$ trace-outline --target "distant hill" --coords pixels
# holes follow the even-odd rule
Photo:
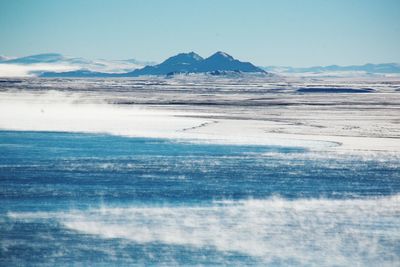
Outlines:
[[[94,72],[86,70],[81,70],[65,72],[45,72],[40,75],[42,77],[136,77],[146,75],[166,75],[180,73],[198,73],[217,72],[221,74],[231,71],[234,72],[259,73],[265,73],[265,71],[248,62],[242,62],[223,52],[218,52],[205,59],[193,52],[188,53],[181,53],[171,57],[158,65],[148,66],[125,73],[108,73]]]
[[[0,55],[0,62],[7,61],[9,58],[5,56]]]
[[[336,65],[322,66],[307,67],[303,68],[285,67],[281,67],[273,66],[263,67],[264,70],[277,73],[321,73],[344,72],[362,72],[368,74],[383,74],[396,73],[400,73],[400,64],[394,63],[384,63],[382,64],[366,64],[362,65],[340,66]]]
[[[43,54],[39,54],[15,58],[11,58],[0,56],[0,77],[9,75],[18,76],[35,76],[45,72],[71,72],[78,74],[81,70],[83,76],[89,72],[110,73],[125,73],[135,69],[142,68],[147,65],[155,64],[157,63],[145,62],[133,59],[123,60],[110,60],[100,59],[92,60],[79,57],[70,57],[57,53],[47,53]]]
[[[3,61],[2,63],[15,64],[24,64],[45,63],[53,63],[57,62],[64,61],[67,59],[62,55],[57,53],[48,53],[44,54],[40,54],[23,57],[17,58],[12,59]]]
[[[71,77],[78,78],[94,78],[99,77],[97,78],[106,77],[124,77],[120,74],[116,73],[110,73],[96,72],[88,70],[73,70],[75,71],[57,72],[45,72],[39,73],[39,77],[52,78],[73,78]]]

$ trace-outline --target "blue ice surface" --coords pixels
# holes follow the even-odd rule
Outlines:
[[[313,198],[317,197],[342,198],[377,195],[388,195],[398,193],[400,189],[399,180],[399,166],[390,162],[386,164],[380,161],[355,158],[329,158],[315,159],[304,157],[308,150],[301,148],[270,146],[256,146],[201,144],[148,138],[132,138],[95,134],[36,132],[13,132],[1,131],[0,136],[0,154],[1,200],[9,203],[1,209],[16,205],[38,207],[60,205],[75,205],[92,204],[100,201],[113,202],[193,202],[224,199],[262,198],[277,195],[287,198]]]
[[[0,265],[63,265],[76,264],[117,265],[137,264],[151,265],[164,263],[160,258],[165,258],[165,264],[203,264],[207,265],[220,264],[259,264],[256,259],[246,254],[234,253],[223,254],[209,247],[198,248],[152,243],[146,245],[115,239],[102,239],[94,235],[80,234],[60,226],[58,222],[50,220],[25,222],[12,219],[8,215],[13,212],[38,212],[80,210],[107,205],[117,207],[164,205],[181,206],[206,205],[221,200],[267,199],[276,196],[289,200],[322,198],[327,199],[349,199],[395,195],[400,192],[400,163],[398,158],[384,160],[366,157],[317,155],[303,148],[270,146],[200,144],[186,141],[145,138],[132,138],[98,134],[15,131],[0,131],[0,239],[3,244],[0,248]],[[292,265],[296,262],[277,260],[276,265]],[[103,251],[112,251],[113,257]]]

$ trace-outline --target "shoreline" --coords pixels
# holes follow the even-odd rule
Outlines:
[[[294,79],[243,79],[245,80],[190,77],[177,77],[172,79],[150,78],[143,83],[143,79],[110,80],[105,84],[101,81],[89,80],[25,79],[22,83],[4,84],[0,88],[0,129],[10,130],[82,132],[111,134],[132,137],[146,137],[193,140],[216,143],[291,146],[342,153],[360,153],[371,152],[400,153],[400,81],[352,79],[348,80],[338,79],[314,80]],[[331,86],[350,88],[375,88],[373,93],[354,94],[322,93],[310,94],[298,93],[297,88]]]
[[[116,113],[106,119],[100,117],[86,116],[76,117],[72,116],[68,117],[69,109],[50,117],[45,115],[38,109],[34,112],[30,112],[28,116],[24,115],[24,119],[15,117],[10,120],[5,119],[6,115],[0,115],[0,129],[7,131],[45,131],[100,134],[107,134],[127,137],[172,139],[203,143],[210,143],[232,145],[262,145],[300,147],[315,151],[320,151],[340,153],[354,153],[377,152],[400,153],[400,140],[396,138],[348,136],[309,134],[276,133],[266,131],[265,128],[269,126],[268,122],[255,120],[221,119],[206,120],[195,117],[199,114],[177,113],[165,109],[165,113],[160,110],[130,108],[130,114],[119,121],[114,121],[120,113],[112,107],[108,107]],[[137,113],[135,119],[129,118]]]

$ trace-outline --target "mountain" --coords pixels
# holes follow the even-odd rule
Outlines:
[[[301,68],[285,67],[281,67],[271,66],[262,68],[267,71],[281,73],[315,73],[326,74],[336,72],[340,73],[341,72],[361,72],[367,74],[381,74],[400,73],[400,64],[392,63],[385,63],[381,64],[368,64],[360,65],[340,66],[336,65],[322,66],[317,66]]]
[[[23,57],[17,58],[12,59],[3,61],[2,63],[13,64],[25,64],[44,63],[50,63],[59,62],[65,60],[65,59],[61,54],[55,53],[48,53],[44,54],[40,54]]]
[[[97,78],[118,77],[125,77],[120,74],[116,73],[110,73],[96,72],[88,70],[72,70],[74,71],[58,72],[40,72],[38,73],[39,77],[52,78],[73,78],[71,77],[78,78]]]
[[[242,62],[233,58],[233,57],[223,52],[217,52],[204,60],[198,63],[195,67],[197,72],[201,72],[224,71],[230,71],[251,72],[265,72],[259,68],[248,62]]]
[[[52,72],[45,72],[41,74],[41,77],[134,77],[146,75],[168,75],[178,73],[212,73],[220,75],[229,72],[265,73],[265,71],[248,62],[242,62],[223,52],[218,52],[205,59],[193,52],[188,53],[183,53],[170,57],[160,64],[152,66],[148,66],[125,73],[118,73],[110,74],[112,73],[91,72],[86,70],[82,70],[56,73]]]
[[[193,66],[204,60],[201,56],[193,52],[188,53],[181,53],[169,58],[160,64],[152,66],[147,66],[141,69],[138,69],[131,72],[126,73],[127,76],[131,76],[154,75],[165,75],[169,73],[176,72],[193,72]]]
[[[9,58],[5,56],[0,55],[0,62],[7,61]]]
[[[129,76],[154,75],[166,75],[170,73],[203,73],[216,71],[220,71],[224,72],[228,71],[247,72],[259,72],[263,73],[266,72],[248,62],[242,62],[223,52],[218,52],[205,59],[193,52],[188,53],[182,53],[169,58],[160,64],[154,66],[146,67],[142,69],[135,70],[126,74]]]

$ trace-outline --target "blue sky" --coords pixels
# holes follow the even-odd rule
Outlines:
[[[341,65],[390,62],[400,62],[400,0],[224,0],[125,0],[0,0],[0,55],[19,56],[48,52],[57,52],[68,55],[92,58],[119,59],[135,58],[143,60],[160,61],[176,53],[194,51],[203,56],[207,56],[218,50],[224,51],[242,60],[247,60],[260,65],[280,65],[303,66],[337,64]]]

